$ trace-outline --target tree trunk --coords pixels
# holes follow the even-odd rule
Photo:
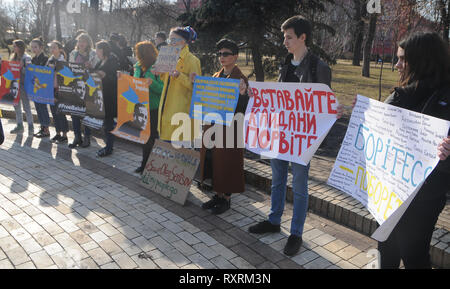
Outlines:
[[[98,29],[98,20],[99,4],[99,0],[90,0],[90,10],[89,29],[89,33],[94,43],[97,41]]]
[[[375,35],[377,19],[378,15],[376,13],[372,14],[371,13],[369,26],[368,33],[364,47],[363,56],[363,63],[362,76],[366,77],[370,77],[370,67],[371,51],[373,40]]]
[[[441,23],[443,31],[443,39],[448,43],[449,43],[449,39],[450,21],[450,0],[448,1],[447,6],[446,8],[445,6],[445,2],[444,0],[440,0],[441,19]]]
[[[61,42],[62,40],[61,26],[60,21],[59,0],[54,0],[55,17],[56,33],[56,39]]]
[[[362,45],[364,37],[364,22],[362,18],[361,11],[361,5],[362,7],[360,0],[354,0],[355,8],[355,12],[354,23],[356,23],[356,36],[354,40],[353,55],[353,60],[352,65],[355,66],[360,66],[361,52]]]
[[[252,41],[250,44],[251,47],[252,57],[254,65],[254,69],[256,77],[256,81],[264,81],[264,71],[262,63],[262,56],[260,50],[260,44],[258,43],[262,43],[262,41],[260,42],[256,41]]]

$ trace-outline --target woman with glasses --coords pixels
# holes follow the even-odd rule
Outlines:
[[[213,192],[216,192],[212,199],[202,205],[202,209],[211,209],[212,214],[220,214],[226,211],[230,208],[230,204],[231,194],[244,192],[245,188],[243,150],[243,139],[238,139],[237,132],[243,130],[242,126],[243,122],[232,121],[232,126],[223,126],[223,140],[220,147],[214,147],[209,152],[203,144],[201,151],[201,156],[200,169],[202,182],[208,178],[212,179]],[[240,79],[239,93],[239,97],[235,112],[235,114],[241,114],[243,118],[249,99],[247,93],[248,81],[236,64],[238,57],[238,47],[236,43],[227,39],[222,39],[216,45],[218,51],[217,55],[222,66],[221,70],[213,75],[213,77],[236,79]],[[232,135],[234,139],[231,147],[227,147],[226,135]],[[195,78],[195,74],[191,74],[191,81],[194,82]],[[212,126],[206,126],[204,130],[208,129]],[[216,138],[215,143],[217,145],[218,140]]]
[[[182,145],[190,145],[193,139],[193,123],[191,120],[190,131],[184,130],[180,133],[179,125],[172,125],[172,117],[176,115],[181,116],[179,113],[189,114],[193,89],[193,84],[190,79],[190,73],[201,74],[201,68],[199,59],[190,52],[188,45],[195,41],[197,37],[196,33],[190,26],[183,27],[172,28],[169,37],[169,45],[173,47],[177,47],[181,49],[175,72],[160,74],[160,78],[164,83],[159,107],[158,120],[158,130],[160,139],[167,141],[176,142]],[[176,130],[179,135],[172,135]],[[181,125],[185,124],[181,121]]]

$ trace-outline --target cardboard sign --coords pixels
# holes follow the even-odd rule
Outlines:
[[[150,122],[149,99],[149,90],[145,79],[132,77],[128,75],[122,74],[118,80],[118,111],[117,126],[112,133],[119,137],[143,144],[147,142],[150,136]]]
[[[26,67],[25,80],[24,86],[28,96],[30,99],[37,103],[46,104],[54,104],[54,70],[49,67],[30,64]]]
[[[265,157],[284,160],[307,165],[336,120],[338,102],[334,94],[327,85],[318,83],[294,83],[272,82],[257,82],[249,81],[252,93],[246,110],[244,132],[246,148],[251,151]]]
[[[420,188],[424,181],[438,163],[437,148],[439,143],[447,136],[450,126],[450,122],[390,105],[358,95],[357,102],[354,108],[345,137],[328,181],[329,185],[345,192],[361,202],[381,225],[375,238],[380,241],[385,241]]]
[[[105,111],[102,86],[102,81],[97,74],[89,74],[89,78],[86,82],[88,89],[88,93],[85,99],[86,109],[86,114],[82,121],[83,124],[92,128],[96,129],[100,129],[102,128],[105,116]]]
[[[89,76],[87,70],[80,64],[57,61],[55,72],[57,77],[58,91],[56,101],[58,111],[65,114],[69,114],[84,117],[86,110],[85,99],[89,92],[89,89],[86,83]]]
[[[170,46],[166,45],[167,46],[162,46],[158,54],[158,56],[155,64],[153,65],[152,70],[158,72],[162,73],[167,72],[172,72],[176,70],[176,66],[178,61],[180,52],[180,48]]]
[[[156,140],[151,153],[147,161],[146,166],[141,176],[141,185],[142,185],[159,194],[182,205],[184,205],[188,195],[191,184],[200,161],[200,153],[196,151],[188,149],[176,149],[169,143],[158,140]]]
[[[190,117],[194,119],[198,119],[206,122],[220,124],[230,126],[232,121],[239,97],[239,89],[240,79],[229,79],[197,76],[195,79],[190,111]]]
[[[1,70],[0,99],[0,103],[8,104],[12,105],[16,105],[19,103],[20,77],[20,62],[8,61],[1,61]]]

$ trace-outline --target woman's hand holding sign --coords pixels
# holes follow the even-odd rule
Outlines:
[[[439,144],[438,149],[438,155],[440,159],[440,160],[444,161],[445,160],[449,157],[450,153],[450,137],[447,137]]]

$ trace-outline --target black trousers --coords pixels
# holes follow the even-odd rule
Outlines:
[[[156,110],[150,110],[150,115],[151,133],[150,137],[146,144],[143,145],[143,157],[141,163],[141,168],[144,168],[154,145],[155,141],[159,136],[157,129],[158,125],[158,109],[154,109]]]
[[[1,145],[4,141],[4,133],[1,121],[1,117],[0,120],[0,143]]]
[[[446,202],[446,198],[444,194],[444,198],[429,200],[413,201],[387,240],[384,242],[378,242],[378,249],[380,253],[381,260],[380,269],[398,269],[400,265],[400,260],[402,260],[406,269],[431,269],[430,256],[429,252],[432,235],[435,225],[441,212],[445,206]]]

